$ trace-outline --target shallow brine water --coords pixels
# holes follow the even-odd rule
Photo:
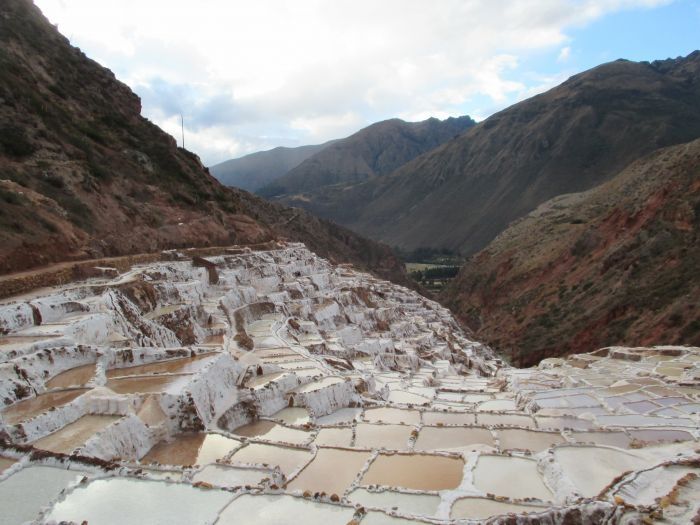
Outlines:
[[[147,364],[108,370],[106,374],[108,378],[170,373],[194,373],[200,370],[219,354],[213,353],[206,353],[190,357],[167,360]]]
[[[415,450],[447,450],[457,448],[468,448],[476,445],[495,446],[495,442],[491,432],[487,429],[481,428],[459,427],[423,427],[420,431],[414,446]]]
[[[238,450],[232,457],[230,461],[231,464],[243,464],[266,465],[272,467],[279,466],[280,470],[288,477],[294,471],[308,462],[313,457],[309,450],[257,443],[252,443]]]
[[[411,489],[436,491],[456,488],[461,484],[464,461],[458,458],[430,455],[392,455],[380,454],[372,463],[362,479],[362,485],[377,485],[402,487]]]
[[[302,523],[306,525],[324,525],[345,524],[351,521],[354,514],[354,509],[335,505],[323,504],[287,495],[277,496],[243,494],[238,497],[227,506],[221,514],[217,525],[287,525],[294,522]]]
[[[119,420],[122,416],[96,415],[86,415],[71,423],[59,430],[34,442],[33,446],[40,449],[58,453],[69,454],[75,449],[84,444],[95,434],[115,422]]]
[[[486,519],[491,517],[509,513],[529,513],[542,511],[547,508],[542,506],[522,505],[492,500],[484,498],[463,498],[457,500],[452,507],[451,516],[454,519]]]
[[[213,523],[219,511],[231,500],[233,494],[220,490],[201,490],[185,484],[118,478],[96,480],[76,489],[55,505],[47,517],[48,520],[81,522],[85,521],[91,524],[108,525],[122,525],[126,523],[189,525]]]
[[[516,457],[483,455],[478,458],[474,473],[474,483],[476,487],[486,493],[515,498],[524,498],[529,497],[550,500],[553,495],[544,483],[537,469],[537,463],[533,460]]]
[[[71,484],[79,482],[85,474],[84,472],[74,471],[42,466],[30,466],[19,471],[0,483],[0,523],[10,525],[27,522],[36,518],[42,507],[48,505],[63,490]]]
[[[319,448],[315,457],[311,463],[304,468],[300,474],[287,485],[288,490],[296,490],[316,492],[324,492],[331,494],[343,495],[371,455],[367,452],[351,451],[338,449],[324,448]]]
[[[88,391],[87,389],[75,389],[59,392],[41,394],[35,397],[23,400],[7,408],[2,411],[2,417],[6,424],[13,425],[36,416],[52,408],[59,407],[69,403],[84,393]]]
[[[311,433],[300,430],[288,428],[273,422],[264,420],[259,420],[254,422],[240,427],[234,430],[234,433],[239,436],[252,437],[265,440],[294,444],[306,444],[311,438]]]
[[[205,465],[222,459],[230,452],[240,445],[240,441],[217,434],[207,433],[190,433],[178,435],[173,441],[156,444],[141,460],[142,464],[156,462],[161,464],[180,465]]]
[[[88,364],[90,365],[79,366],[63,372],[55,376],[45,383],[45,387],[48,389],[61,388],[67,388],[71,387],[82,386],[89,382],[95,376],[95,364]]]

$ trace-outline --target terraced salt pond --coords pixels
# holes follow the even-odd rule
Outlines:
[[[47,390],[56,389],[62,389],[72,387],[77,387],[86,385],[88,382],[94,378],[96,367],[94,363],[73,368],[57,375],[45,383]]]
[[[156,445],[141,459],[141,463],[157,463],[169,465],[205,465],[222,459],[233,450],[241,445],[240,441],[214,433],[188,433],[178,435],[174,440]]]
[[[548,507],[542,506],[517,504],[483,498],[461,498],[454,503],[451,512],[451,517],[455,519],[485,519],[504,514],[526,514],[540,512]]]
[[[63,454],[68,454],[85,443],[93,435],[119,420],[122,416],[96,415],[86,415],[56,431],[32,443],[35,448]]]
[[[263,440],[300,445],[308,443],[312,437],[310,433],[301,430],[285,427],[270,421],[260,420],[237,428],[234,432],[237,436],[252,437]]]
[[[7,524],[16,524],[31,521],[37,516],[40,510],[58,496],[60,492],[70,486],[79,482],[86,473],[78,471],[42,466],[31,466],[21,470],[10,477],[0,482],[0,507],[2,511],[0,517],[0,523]]]
[[[286,495],[276,496],[261,495],[257,496],[245,494],[236,498],[222,512],[216,525],[285,525],[296,518],[303,517],[304,525],[314,525],[345,524],[352,520],[355,509],[333,505],[326,505],[303,499]]]
[[[646,349],[611,348],[563,359],[548,359],[532,369],[514,369],[496,360],[489,349],[465,337],[448,311],[416,294],[345,267],[334,267],[297,245],[261,251],[238,249],[207,257],[207,267],[219,275],[216,285],[181,252],[168,254],[171,260],[145,264],[112,281],[45,291],[32,298],[0,303],[0,326],[10,327],[0,343],[12,339],[0,353],[0,392],[4,405],[0,431],[13,445],[0,444],[0,522],[17,509],[28,520],[72,519],[89,522],[286,524],[291,522],[364,525],[459,524],[527,512],[542,523],[692,522],[700,496],[700,419],[700,349],[677,347]],[[175,312],[203,344],[183,344],[170,327]],[[156,313],[143,311],[129,298],[144,292],[160,306]],[[14,486],[38,498],[4,502],[3,488]],[[33,309],[50,309],[54,324],[37,325]],[[256,342],[252,351],[238,344],[243,331]],[[45,449],[34,454],[26,443]]]
[[[68,404],[87,391],[86,389],[74,389],[64,391],[41,394],[37,396],[23,400],[2,410],[2,417],[5,422],[11,425],[27,420],[51,409]]]
[[[114,378],[130,376],[137,376],[157,374],[188,374],[195,373],[209,364],[216,354],[206,353],[190,357],[173,359],[142,365],[120,368],[111,369],[106,372],[107,378]]]
[[[370,457],[369,452],[363,452],[329,448],[319,448],[313,460],[287,485],[287,489],[292,491],[296,490],[316,492],[323,492],[340,495],[344,494]]]
[[[125,523],[162,523],[187,525],[196,524],[205,524],[213,522],[220,510],[231,500],[232,496],[229,492],[217,490],[203,490],[184,484],[148,481],[118,478],[96,480],[75,489],[55,505],[48,515],[46,520],[84,522],[108,525],[121,525]],[[124,504],[130,501],[137,504]]]
[[[233,454],[229,462],[234,465],[238,464],[243,465],[258,465],[274,467],[277,466],[288,477],[296,470],[307,463],[313,456],[311,452],[307,449],[286,447],[259,443],[252,443],[243,447]]]
[[[552,499],[552,492],[544,483],[542,478],[538,471],[536,462],[530,459],[518,457],[482,455],[478,458],[474,472],[474,485],[483,492],[517,499],[528,498],[536,498],[541,500],[548,501]]]
[[[460,458],[429,455],[380,454],[372,463],[362,478],[362,485],[381,485],[391,487],[400,487],[417,490],[436,491],[456,488],[461,483],[464,461]]]

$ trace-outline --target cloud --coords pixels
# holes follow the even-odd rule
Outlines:
[[[571,55],[571,47],[567,46],[562,48],[561,49],[556,60],[561,63],[564,63],[568,61]]]
[[[560,49],[562,60],[569,53],[567,31],[618,10],[653,7],[663,0],[443,0],[429,4],[423,0],[283,0],[202,0],[196,3],[174,0],[35,0],[45,13],[73,43],[114,72],[143,98],[144,115],[169,131],[182,112],[192,148],[209,164],[247,153],[261,146],[312,144],[352,133],[371,122],[396,116],[414,117],[458,115],[475,111],[474,100],[489,99],[491,107],[503,105],[531,87],[514,77],[529,54]]]

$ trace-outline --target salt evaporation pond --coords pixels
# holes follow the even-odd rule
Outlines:
[[[213,433],[185,433],[177,436],[173,441],[156,444],[141,460],[142,464],[156,462],[161,464],[182,465],[203,465],[215,462],[222,459],[237,447],[241,445],[240,441]]]
[[[287,489],[291,491],[298,490],[303,491],[308,490],[312,492],[324,492],[332,494],[342,495],[350,486],[370,456],[369,452],[364,452],[325,448],[319,448],[313,460],[287,485]]]
[[[560,443],[565,443],[565,440],[560,433],[548,432],[540,432],[517,429],[500,429],[496,432],[499,439],[499,445],[502,450],[510,449],[527,450],[535,452],[540,452]]]
[[[225,487],[231,487],[251,485],[259,485],[263,479],[271,477],[271,472],[265,469],[245,468],[237,468],[215,464],[213,465],[208,465],[198,472],[192,478],[193,482],[205,482],[216,486]]]
[[[236,498],[223,510],[216,525],[287,525],[291,522],[299,521],[305,525],[319,525],[346,524],[352,520],[354,513],[354,509],[337,505],[323,504],[287,495],[272,496],[268,495],[255,495],[244,494]]]
[[[420,423],[421,415],[419,411],[415,410],[409,410],[387,407],[380,407],[376,408],[369,408],[364,411],[364,420],[370,423],[379,423],[379,422],[395,424],[401,424],[416,425]]]
[[[317,434],[314,442],[317,446],[338,447],[350,447],[353,437],[353,432],[351,428],[322,428]]]
[[[439,490],[454,489],[461,483],[464,461],[460,458],[418,454],[410,455],[396,454],[392,455],[380,454],[372,463],[362,479],[362,485],[366,486],[376,484],[390,487],[395,486],[418,490]]]
[[[251,443],[237,451],[231,458],[230,463],[235,464],[239,463],[244,464],[267,465],[272,467],[278,466],[285,475],[289,476],[297,469],[306,463],[313,457],[309,450],[258,443]]]
[[[165,375],[143,376],[128,376],[109,379],[105,385],[117,394],[151,393],[163,392],[167,390],[177,391],[183,388],[195,376],[187,374],[185,375]]]
[[[95,434],[110,425],[121,419],[121,416],[97,415],[86,415],[56,431],[32,443],[35,448],[63,454],[68,454],[83,444]]]
[[[2,411],[2,417],[6,424],[13,425],[31,418],[53,408],[65,405],[69,403],[87,391],[87,389],[76,389],[58,392],[41,394],[35,397],[26,399],[12,405],[6,408]]]
[[[387,515],[382,512],[370,511],[362,520],[362,525],[415,525],[425,523],[421,521],[411,520]]]
[[[88,383],[95,376],[96,364],[90,364],[73,368],[58,374],[45,383],[46,389],[49,390],[57,388],[67,388],[71,387],[82,386]]]
[[[107,378],[172,373],[177,373],[181,374],[188,373],[194,373],[205,367],[217,354],[205,353],[190,357],[173,359],[146,364],[128,367],[111,369],[106,372]]]
[[[308,410],[302,407],[287,407],[270,416],[272,418],[280,421],[285,424],[294,425],[303,425],[310,422],[310,418]]]
[[[32,466],[22,469],[0,483],[0,525],[14,525],[35,519],[42,508],[47,505],[58,496],[60,492],[70,485],[79,482],[87,473],[42,466]]]
[[[587,446],[563,446],[555,449],[554,455],[558,463],[562,465],[569,478],[584,497],[595,497],[617,476],[627,471],[645,468],[651,462],[631,453],[611,448]]]
[[[375,424],[363,423],[357,423],[355,429],[355,446],[362,448],[383,448],[393,450],[407,450],[413,427],[403,425]]]
[[[48,515],[46,520],[82,522],[99,525],[122,525],[126,523],[141,523],[169,525],[191,525],[212,523],[216,518],[217,514],[232,498],[232,493],[220,490],[202,490],[186,484],[138,480],[126,478],[111,478],[92,481],[86,486],[78,487],[56,504]]]
[[[359,504],[368,508],[376,508],[391,509],[395,507],[400,508],[403,513],[429,517],[435,515],[441,502],[441,497],[431,494],[412,494],[389,490],[375,491],[371,491],[364,488],[358,488],[349,493],[348,498],[352,503]]]
[[[311,438],[310,432],[289,428],[267,420],[260,420],[238,427],[234,432],[236,435],[271,441],[301,445],[307,443]]]
[[[328,425],[334,425],[351,423],[356,420],[358,416],[362,413],[362,409],[358,408],[341,408],[327,415],[317,418],[316,423],[321,426]]]
[[[423,424],[428,425],[472,425],[476,424],[476,416],[472,413],[450,412],[430,412],[426,411],[422,415]]]
[[[494,438],[488,429],[475,427],[429,427],[425,426],[420,431],[414,446],[415,450],[446,450],[456,448],[472,448],[476,445],[491,446],[495,446]]]
[[[517,457],[486,455],[482,455],[478,458],[474,473],[474,485],[483,492],[514,498],[538,498],[546,501],[551,499],[552,494],[543,481],[537,469],[537,463],[533,460]]]
[[[547,508],[543,506],[527,505],[523,505],[493,500],[485,498],[459,498],[453,505],[450,516],[454,519],[485,519],[503,514],[514,513],[518,514],[527,513],[539,512]]]

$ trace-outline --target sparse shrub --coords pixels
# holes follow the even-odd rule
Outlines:
[[[0,149],[6,154],[12,157],[21,158],[31,155],[35,151],[35,147],[28,138],[24,130],[19,126],[10,124],[0,127]]]

